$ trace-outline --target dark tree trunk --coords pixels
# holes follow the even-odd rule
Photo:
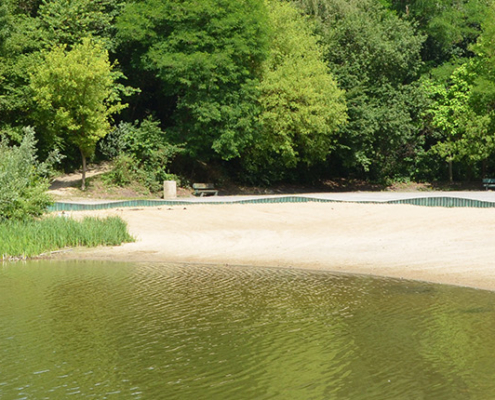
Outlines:
[[[452,183],[453,183],[453,167],[452,163],[453,164],[452,160],[450,160],[448,161],[449,169],[449,182]]]
[[[80,150],[82,158],[82,179],[81,190],[83,190],[83,192],[86,188],[86,166],[86,158],[82,150]]]

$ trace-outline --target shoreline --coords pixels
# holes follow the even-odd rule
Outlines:
[[[112,209],[97,211],[80,211],[71,213],[74,217],[118,215],[126,221],[130,232],[138,241],[115,247],[102,247],[94,249],[80,249],[51,257],[58,259],[83,259],[117,261],[219,264],[284,268],[294,268],[417,280],[490,290],[495,290],[495,209],[422,207],[407,205],[347,203],[286,203],[282,204],[244,204],[172,206]]]

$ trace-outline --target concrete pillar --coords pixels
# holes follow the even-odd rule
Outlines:
[[[164,194],[164,199],[171,198],[176,198],[177,196],[177,190],[176,181],[165,181],[163,182]]]

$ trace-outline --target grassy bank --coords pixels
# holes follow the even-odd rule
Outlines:
[[[45,253],[68,247],[82,246],[93,247],[100,245],[119,245],[124,242],[133,242],[134,238],[128,233],[126,224],[120,217],[110,217],[102,219],[87,217],[80,221],[61,217],[51,217],[39,220],[19,221],[8,221],[0,223],[0,259],[8,259],[32,257]]]

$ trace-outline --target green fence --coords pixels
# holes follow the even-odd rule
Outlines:
[[[419,206],[438,207],[460,207],[483,208],[490,208],[495,207],[495,202],[467,199],[452,197],[426,197],[384,201],[349,201],[318,198],[301,196],[284,196],[280,197],[264,197],[240,200],[221,201],[198,201],[176,200],[134,200],[87,204],[81,203],[76,203],[56,202],[47,210],[52,212],[63,211],[103,210],[104,209],[136,207],[171,206],[176,206],[234,204],[303,203],[310,202],[335,203],[347,203],[351,202],[356,203],[381,204],[407,204]]]
[[[495,202],[484,201],[478,200],[459,198],[453,197],[428,197],[424,198],[415,198],[409,199],[388,201],[387,203],[392,204],[408,204],[420,206],[439,207],[460,207],[483,208],[490,208],[495,207]]]

